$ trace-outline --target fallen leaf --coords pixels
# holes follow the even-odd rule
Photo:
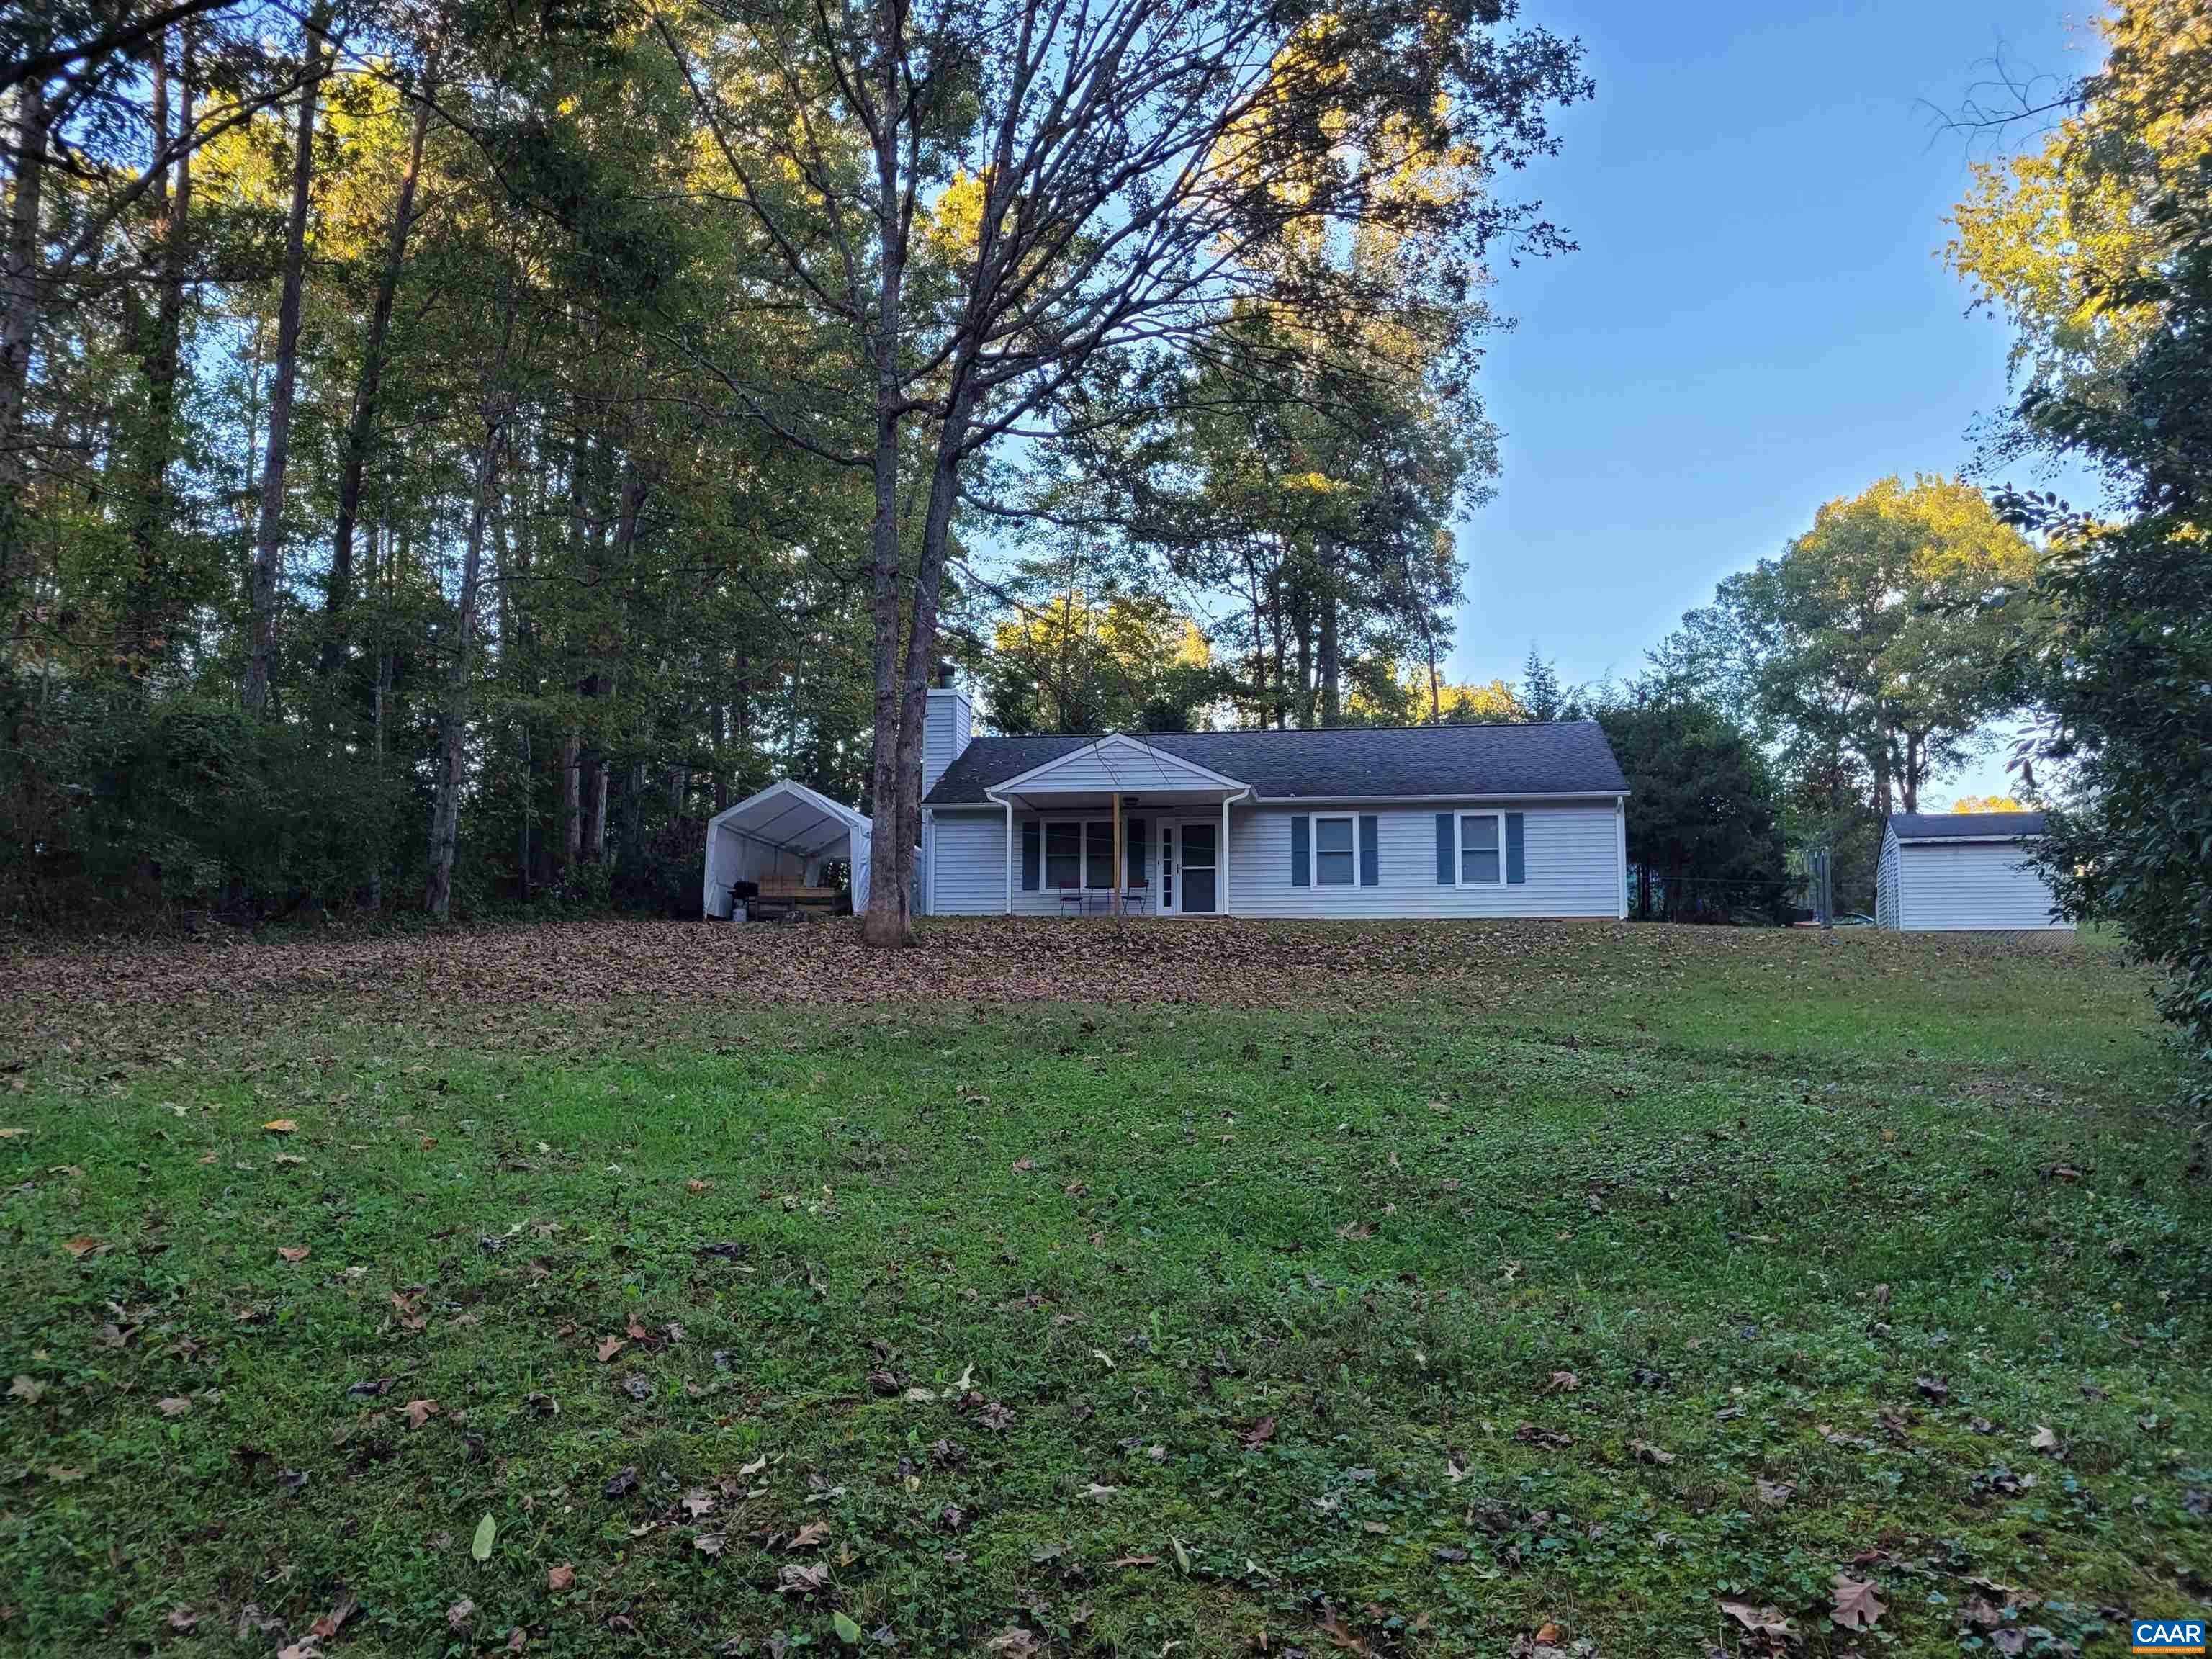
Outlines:
[[[1556,1647],[1561,1644],[1563,1633],[1559,1626],[1553,1621],[1547,1620],[1534,1632],[1534,1642],[1540,1646]]]
[[[359,1602],[352,1596],[347,1594],[311,1626],[307,1639],[313,1643],[324,1643],[333,1638],[358,1609]]]
[[[185,1414],[190,1411],[191,1402],[188,1398],[172,1396],[163,1398],[157,1401],[157,1409],[164,1417],[175,1418]]]
[[[1037,1641],[1034,1635],[1025,1628],[1017,1626],[1010,1628],[984,1644],[987,1651],[1001,1656],[1003,1659],[1029,1659],[1039,1651]]]
[[[1081,1493],[1082,1497],[1102,1502],[1112,1498],[1117,1494],[1120,1488],[1114,1486],[1104,1485],[1094,1481],[1087,1484]]]
[[[611,1360],[627,1345],[623,1339],[611,1336],[604,1340],[595,1351],[597,1359],[603,1364]]]
[[[785,1546],[787,1552],[795,1552],[817,1547],[827,1540],[832,1529],[828,1521],[817,1521],[805,1522]]]
[[[558,1592],[570,1588],[574,1583],[575,1572],[572,1564],[564,1562],[547,1569],[546,1582],[549,1591]]]
[[[1720,1604],[1722,1609],[1747,1632],[1764,1636],[1775,1642],[1796,1642],[1797,1633],[1776,1607],[1754,1607],[1740,1601],[1723,1601]]]
[[[833,1609],[833,1627],[839,1638],[849,1645],[857,1644],[861,1640],[862,1632],[858,1624],[841,1610]]]
[[[725,1537],[722,1534],[709,1533],[695,1534],[692,1541],[695,1550],[710,1558],[719,1557],[725,1546]]]
[[[8,1391],[9,1397],[25,1401],[29,1403],[36,1403],[46,1391],[46,1385],[27,1375],[18,1374],[13,1377]]]
[[[167,1620],[167,1626],[173,1631],[181,1634],[190,1632],[198,1622],[198,1615],[189,1608],[179,1607],[172,1610]]]
[[[297,1263],[307,1259],[310,1252],[308,1247],[279,1247],[277,1252],[282,1259],[289,1263]]]
[[[1676,1455],[1639,1439],[1632,1439],[1628,1443],[1630,1450],[1640,1461],[1648,1464],[1662,1467],[1672,1465],[1676,1460]]]
[[[1034,1170],[1038,1167],[1035,1159],[1028,1156],[1024,1156],[1014,1161],[1011,1169],[1015,1172],[1026,1172]]]
[[[1572,1393],[1579,1389],[1579,1378],[1572,1370],[1553,1370],[1544,1393]]]
[[[446,1612],[450,1630],[457,1632],[465,1630],[472,1620],[475,1610],[472,1600],[465,1599],[450,1606]]]
[[[1325,1609],[1323,1620],[1320,1626],[1322,1635],[1340,1651],[1364,1656],[1372,1652],[1368,1644],[1346,1626],[1334,1611]]]
[[[1886,1610],[1876,1584],[1838,1573],[1833,1581],[1832,1622],[1848,1630],[1871,1630]]]
[[[1241,1436],[1242,1442],[1249,1449],[1255,1449],[1272,1440],[1276,1431],[1277,1418],[1270,1415],[1261,1419]]]
[[[637,1469],[632,1466],[623,1468],[604,1484],[603,1492],[605,1496],[611,1498],[622,1497],[635,1490],[637,1484]]]
[[[481,1519],[475,1530],[471,1547],[471,1553],[473,1559],[481,1562],[488,1560],[491,1553],[497,1530],[496,1523],[493,1516],[488,1513]]]
[[[437,1414],[441,1408],[434,1399],[418,1399],[406,1401],[404,1409],[410,1428],[418,1429],[423,1426],[431,1416]]]
[[[825,1564],[817,1562],[812,1564],[787,1563],[779,1567],[777,1593],[806,1595],[827,1588],[830,1571]]]
[[[100,1241],[88,1236],[76,1236],[64,1241],[62,1248],[75,1259],[80,1260],[100,1248]]]
[[[2047,1425],[2035,1425],[2030,1443],[2033,1449],[2043,1454],[2055,1455],[2060,1451],[2061,1443],[2056,1432]]]
[[[1106,1564],[1110,1568],[1158,1565],[1162,1559],[1155,1555],[1127,1555],[1113,1559]]]
[[[1775,1482],[1759,1477],[1755,1483],[1756,1496],[1760,1503],[1774,1507],[1785,1506],[1796,1494],[1796,1487],[1793,1482]]]

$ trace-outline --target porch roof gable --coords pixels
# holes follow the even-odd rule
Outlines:
[[[1249,787],[1246,781],[1228,776],[1124,733],[1109,733],[1091,743],[1047,760],[1012,777],[989,786],[985,793],[993,799],[1180,792],[1240,793]]]

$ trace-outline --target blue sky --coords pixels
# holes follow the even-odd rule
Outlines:
[[[1823,503],[1892,472],[1954,471],[1971,459],[1970,422],[2004,403],[2007,330],[1996,318],[1965,315],[1967,294],[1935,255],[1967,176],[1968,147],[1939,124],[2001,51],[2008,66],[2075,76],[2094,61],[2087,0],[1727,0],[1693,8],[1632,0],[1522,0],[1526,19],[1583,39],[1599,94],[1564,118],[1564,152],[1515,180],[1581,242],[1577,253],[1500,270],[1495,301],[1520,326],[1494,342],[1486,373],[1490,412],[1505,433],[1498,497],[1458,527],[1469,574],[1453,663],[1455,678],[1515,678],[1532,641],[1573,681],[1632,672],[1685,610],[1708,600],[1718,579],[1778,550]],[[1994,764],[1950,787],[1984,791],[2002,784]]]

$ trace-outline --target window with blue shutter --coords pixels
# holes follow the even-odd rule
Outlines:
[[[1350,888],[1358,884],[1356,824],[1352,815],[1316,815],[1313,819],[1314,884],[1317,887]]]
[[[1124,821],[1126,884],[1129,887],[1140,887],[1147,884],[1149,880],[1148,848],[1149,843],[1147,819],[1133,817]]]
[[[1524,813],[1510,812],[1505,815],[1506,878],[1509,884],[1524,884],[1526,880]]]
[[[1437,884],[1455,885],[1455,872],[1457,858],[1456,831],[1454,813],[1441,812],[1435,815],[1436,864]]]
[[[1379,822],[1376,815],[1369,814],[1359,817],[1358,823],[1360,885],[1370,887],[1379,885]]]
[[[1037,821],[1031,819],[1022,823],[1022,889],[1025,891],[1040,890],[1040,851],[1041,829]]]
[[[1295,888],[1310,885],[1310,820],[1303,814],[1291,818],[1291,883]]]

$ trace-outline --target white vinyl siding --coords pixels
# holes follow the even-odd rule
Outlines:
[[[1898,844],[1898,875],[1893,886],[1897,927],[1907,931],[2048,930],[2069,928],[2071,924],[2052,919],[2052,896],[2039,873],[2024,861],[2025,848],[2017,841],[1977,842],[1907,842]]]
[[[973,811],[939,808],[933,814],[934,831],[930,842],[936,859],[931,887],[931,915],[997,915],[1004,913],[1006,885],[1005,816],[1001,807]],[[1068,915],[1057,889],[1048,881],[1040,890],[1024,891],[1022,887],[1021,842],[1023,823],[1038,821],[1036,815],[1016,813],[1012,880],[1013,914],[1046,915]],[[1080,846],[1080,820],[1048,818],[1047,827],[1064,823],[1071,833],[1065,844]],[[1157,840],[1157,830],[1146,814],[1125,812],[1125,839],[1132,818],[1146,817],[1147,836]],[[1093,874],[1109,892],[1111,888],[1110,875],[1103,866]],[[1142,863],[1150,875],[1156,860],[1148,847]],[[1094,893],[1091,903],[1098,905],[1102,896]],[[1104,830],[1110,846],[1110,818]]]
[[[1232,808],[1227,895],[1231,913],[1240,915],[1338,917],[1618,917],[1621,878],[1619,819],[1611,801],[1568,805],[1534,801],[1498,808],[1524,812],[1525,883],[1478,886],[1447,885],[1437,882],[1435,815],[1458,811],[1451,805],[1377,806],[1377,886],[1295,887],[1291,883],[1291,821],[1309,813],[1291,807]],[[999,808],[968,812],[939,808],[934,815],[933,914],[1001,914],[1006,892],[1006,819]],[[1025,815],[1017,813],[1013,902],[1015,914],[1064,915],[1057,892],[1021,890],[1020,827]]]
[[[965,750],[972,738],[972,704],[964,690],[933,689],[928,692],[924,731],[922,789],[925,795]]]
[[[1296,808],[1231,808],[1230,908],[1234,915],[1262,916],[1466,917],[1618,917],[1621,880],[1620,824],[1610,800],[1585,804],[1506,803],[1498,811],[1524,812],[1525,883],[1467,887],[1437,883],[1435,821],[1439,811],[1457,813],[1452,805],[1376,806],[1378,885],[1351,890],[1291,884],[1291,824]]]
[[[1886,827],[1878,865],[1875,919],[1878,928],[1891,930],[1899,928],[1899,854],[1898,840],[1894,830]]]

